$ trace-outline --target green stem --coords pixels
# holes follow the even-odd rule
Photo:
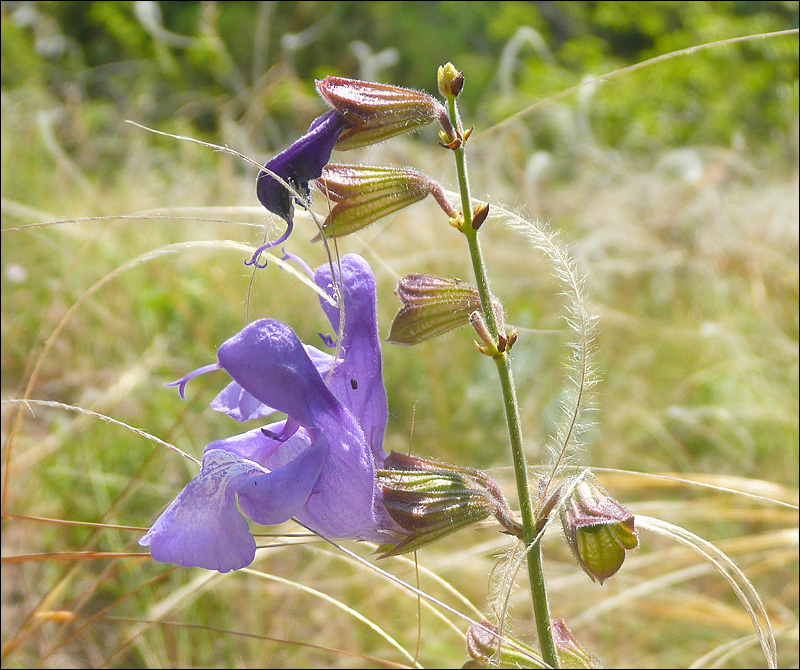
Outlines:
[[[497,368],[501,386],[508,427],[525,544],[528,549],[527,562],[533,608],[542,655],[546,663],[554,668],[558,667],[558,659],[550,625],[550,614],[544,579],[540,541],[533,546],[536,536],[533,507],[528,484],[526,459],[523,443],[517,398],[509,359],[506,352],[494,357]],[[466,236],[482,308],[482,313],[489,333],[497,343],[500,328],[492,305],[488,279],[477,233],[472,227],[472,213],[465,153],[462,144],[454,153],[464,221],[462,232]],[[448,99],[448,111],[452,125],[459,133],[463,132],[455,98]]]

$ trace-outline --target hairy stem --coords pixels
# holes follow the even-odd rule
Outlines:
[[[518,405],[508,353],[504,352],[494,357],[501,386],[509,434],[525,544],[527,551],[527,563],[534,614],[541,651],[545,662],[554,668],[560,667],[550,626],[550,614],[544,579],[540,541],[533,546],[537,534],[535,526],[534,513],[527,476],[526,456],[524,451]],[[462,231],[467,240],[486,326],[493,339],[497,344],[500,327],[492,305],[487,274],[477,233],[472,226],[472,211],[465,153],[463,145],[453,151],[462,203],[463,221]],[[463,136],[463,130],[455,98],[448,99],[448,110],[452,126]]]

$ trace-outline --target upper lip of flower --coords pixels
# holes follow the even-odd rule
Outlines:
[[[256,191],[258,199],[267,210],[284,219],[287,225],[286,230],[279,238],[261,245],[247,263],[263,267],[257,263],[262,251],[284,243],[292,233],[295,195],[287,188],[287,184],[293,188],[301,198],[306,199],[309,195],[309,182],[321,176],[323,168],[329,161],[332,150],[341,133],[348,125],[343,116],[335,110],[331,110],[313,120],[307,132],[286,149],[268,161],[258,175],[256,183]]]
[[[375,307],[375,283],[369,266],[359,256],[347,255],[340,262],[345,319],[340,346],[343,356],[337,361],[318,351],[312,357],[288,325],[271,319],[256,320],[218,348],[219,366],[234,379],[217,397],[211,406],[243,421],[276,410],[286,413],[286,420],[206,445],[201,472],[191,481],[139,542],[151,546],[152,557],[162,561],[227,571],[250,564],[256,545],[236,507],[236,494],[243,513],[257,523],[276,524],[293,517],[325,538],[353,538],[387,542],[400,530],[384,509],[374,473],[386,457],[381,444],[387,416]],[[327,264],[317,269],[314,281],[332,295],[331,270]],[[340,311],[320,301],[333,327],[338,331]]]
[[[335,143],[346,124],[344,117],[335,110],[331,110],[313,120],[307,132],[286,149],[275,156],[266,163],[265,168],[280,177],[296,189],[301,196],[307,197],[309,192],[308,182],[322,175],[322,170],[329,161]],[[266,171],[262,170],[258,175],[256,189],[258,199],[265,208],[281,217],[290,225],[292,221],[294,196],[282,184]]]
[[[372,82],[334,77],[315,82],[318,92],[333,109],[316,118],[311,124],[307,132],[286,149],[269,160],[257,177],[256,195],[264,207],[286,221],[288,227],[280,237],[259,247],[248,264],[257,265],[261,252],[284,242],[292,232],[295,200],[309,198],[309,181],[320,177],[334,147],[346,150],[380,142],[398,134],[408,132],[438,119],[443,126],[447,137],[455,137],[443,105],[433,97],[423,92]]]

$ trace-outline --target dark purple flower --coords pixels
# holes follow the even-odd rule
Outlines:
[[[282,237],[261,246],[247,264],[256,264],[260,253],[266,249],[280,244],[288,238],[293,229],[294,197],[287,189],[273,174],[278,176],[291,186],[304,198],[309,197],[309,182],[321,176],[323,167],[329,162],[332,150],[341,133],[347,126],[344,117],[334,109],[316,118],[311,124],[307,133],[298,139],[289,147],[268,161],[257,177],[256,193],[259,200],[266,209],[284,219],[288,226]]]
[[[189,379],[211,369],[224,369],[234,380],[212,401],[212,407],[242,421],[281,411],[287,419],[206,445],[201,472],[188,484],[140,541],[158,561],[225,571],[245,567],[253,560],[256,546],[247,523],[236,508],[236,500],[244,516],[264,526],[281,523],[293,517],[316,533],[331,539],[359,539],[394,544],[405,535],[385,510],[374,474],[386,457],[382,444],[387,415],[376,315],[375,282],[368,264],[356,254],[341,258],[342,292],[345,317],[339,359],[301,343],[290,327],[271,318],[254,321],[218,348],[218,364],[204,367],[180,380],[181,391]],[[315,281],[322,289],[334,295],[329,265],[316,269]],[[334,329],[338,332],[340,311],[322,300],[322,306]]]

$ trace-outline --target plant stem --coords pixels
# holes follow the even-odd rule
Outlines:
[[[550,615],[544,579],[540,541],[532,546],[536,538],[534,514],[528,483],[526,459],[523,443],[517,398],[508,354],[504,352],[494,357],[501,386],[509,434],[524,537],[533,608],[541,651],[545,662],[553,668],[560,667],[550,626]],[[464,224],[462,230],[467,240],[481,303],[484,320],[491,337],[497,342],[500,328],[492,305],[488,279],[477,233],[472,227],[472,211],[464,145],[454,150],[455,162],[461,198]],[[463,130],[455,98],[449,98],[448,103],[449,117],[454,128],[463,136]]]

